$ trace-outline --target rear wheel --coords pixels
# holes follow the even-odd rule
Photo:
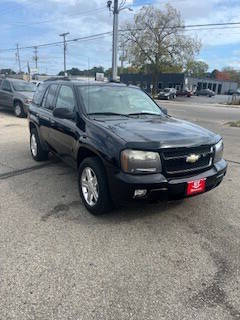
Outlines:
[[[22,103],[20,101],[16,101],[14,104],[14,110],[15,116],[21,118],[26,117],[26,113],[24,111]]]
[[[41,143],[36,129],[32,129],[30,135],[30,149],[32,156],[35,161],[44,161],[48,159],[48,152],[43,149]]]
[[[112,207],[110,195],[108,189],[107,179],[105,171],[103,166],[101,162],[96,156],[92,158],[87,158],[80,164],[79,171],[78,181],[79,185],[79,189],[80,195],[85,206],[92,214],[96,215],[100,215],[110,211]]]

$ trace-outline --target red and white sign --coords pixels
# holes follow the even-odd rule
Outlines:
[[[205,192],[206,184],[206,180],[205,178],[203,179],[197,180],[188,182],[187,189],[187,194],[188,196],[196,194]]]

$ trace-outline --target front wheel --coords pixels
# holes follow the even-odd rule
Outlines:
[[[101,162],[96,156],[92,158],[87,158],[80,164],[78,177],[79,189],[80,195],[85,206],[92,214],[96,215],[100,215],[105,213],[111,210],[112,206],[108,188],[107,177],[103,166]]]
[[[16,117],[22,118],[26,117],[26,113],[24,111],[23,106],[21,102],[18,101],[14,103],[14,112]]]

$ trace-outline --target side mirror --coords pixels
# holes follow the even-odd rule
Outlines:
[[[161,108],[163,113],[166,115],[168,115],[168,111],[167,108],[162,108],[164,107]]]
[[[71,120],[74,119],[74,112],[70,110],[67,108],[56,108],[55,110],[54,108],[53,115],[54,117],[62,119],[67,119]]]

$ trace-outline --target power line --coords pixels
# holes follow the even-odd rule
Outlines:
[[[61,19],[62,22],[63,18],[53,18],[55,19],[51,19],[39,21],[27,23],[27,24],[23,22],[17,22],[13,24],[8,24],[8,28],[12,26],[15,27],[27,27],[33,25],[38,25],[48,23],[54,22]],[[105,10],[105,7],[101,7],[103,8],[92,9],[94,10],[90,10],[83,12],[78,13],[80,14],[76,14],[68,15],[67,18],[70,17],[76,17],[76,18],[83,15],[87,15],[92,13],[94,12],[101,11]]]
[[[225,29],[231,29],[240,28],[240,22],[230,22],[228,23],[224,23],[204,24],[191,25],[181,26],[177,26],[174,28],[179,29],[182,31],[200,31],[205,29],[200,27],[212,26],[212,28],[206,28],[209,30],[218,30],[223,28],[216,28],[219,26],[234,26]],[[107,35],[111,35],[113,31],[107,31],[109,32],[105,32],[97,34],[86,36],[81,37],[68,40],[66,40],[66,43],[81,41],[94,40]],[[54,46],[58,46],[62,45],[62,41],[56,41],[58,42],[53,42],[36,45],[25,46],[23,47],[19,47],[19,50],[29,49],[33,49],[37,46],[38,48],[45,47]],[[122,32],[137,31],[141,31],[145,29],[138,28],[134,29],[135,28],[131,29],[123,29],[118,31]],[[7,49],[0,49],[0,52],[16,51],[16,48],[9,48]],[[233,27],[237,25],[239,25],[239,27]],[[161,29],[159,28],[155,28],[155,30]],[[197,29],[192,29],[194,28],[199,28]]]
[[[88,40],[94,40],[101,36],[109,35],[112,34],[112,31],[108,31],[110,32],[106,32],[93,35],[82,37],[72,39],[68,40],[66,40],[66,43],[73,42]],[[38,49],[39,48],[44,47],[59,45],[61,45],[64,43],[61,41],[56,41],[58,42],[54,42],[42,44],[37,45]],[[32,45],[32,46],[19,47],[19,50],[30,49],[34,49],[34,48],[36,45]],[[0,52],[13,51],[17,50],[15,49],[17,48],[11,48],[9,49],[1,49]]]
[[[229,22],[227,23],[219,23],[205,24],[187,25],[178,25],[170,27],[166,27],[166,29],[179,29],[182,31],[189,31],[186,29],[191,28],[201,28],[197,30],[204,30],[200,27],[215,27],[220,26],[235,25],[239,25],[240,27],[240,22]],[[143,31],[147,29],[143,28],[130,28],[128,29],[124,29],[118,30],[122,32],[137,31]],[[155,27],[157,28],[152,28],[152,30],[159,30],[162,28],[160,27]],[[215,28],[211,28],[212,31]]]

